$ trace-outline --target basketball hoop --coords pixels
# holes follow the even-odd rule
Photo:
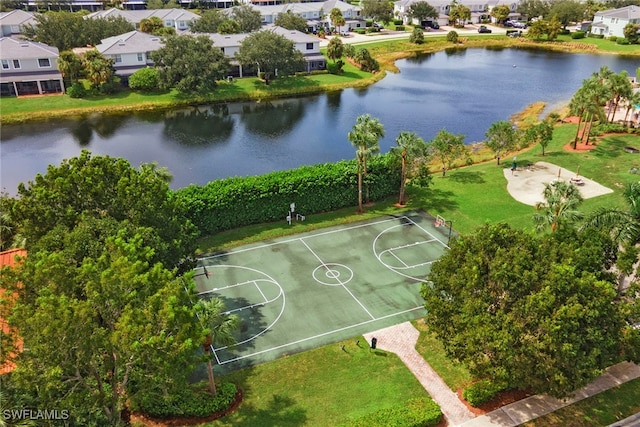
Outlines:
[[[434,224],[435,227],[438,228],[442,226],[443,225],[441,221],[440,220],[436,220]]]

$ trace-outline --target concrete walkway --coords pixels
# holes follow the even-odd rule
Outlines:
[[[472,419],[474,416],[446,384],[415,349],[420,332],[409,322],[400,324],[363,335],[369,343],[373,337],[377,338],[377,348],[397,354],[409,369],[416,377],[433,399],[441,408],[444,415],[450,425],[456,425]]]
[[[607,369],[605,373],[586,386],[578,390],[572,398],[560,400],[544,395],[538,395],[529,397],[505,406],[487,414],[474,418],[474,416],[415,349],[420,332],[409,322],[400,324],[363,335],[369,343],[374,336],[377,340],[377,348],[397,354],[426,390],[441,409],[450,426],[471,427],[514,427],[604,391],[640,377],[640,366],[627,362],[620,363]],[[640,425],[640,416],[637,414],[624,420],[625,424],[615,424],[612,426],[629,426]]]

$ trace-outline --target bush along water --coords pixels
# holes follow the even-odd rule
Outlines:
[[[216,180],[203,186],[193,185],[176,191],[176,196],[181,198],[187,209],[190,219],[199,229],[202,234],[211,234],[221,231],[249,225],[285,219],[291,203],[296,202],[296,211],[306,215],[358,205],[356,164],[355,160],[350,160],[302,167],[292,170],[275,172],[260,176],[238,177]],[[399,164],[393,156],[387,154],[370,158],[367,167],[367,174],[364,180],[364,191],[369,193],[369,201],[378,201],[398,192],[400,177]]]

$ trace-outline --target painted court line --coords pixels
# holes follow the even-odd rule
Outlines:
[[[257,281],[254,281],[254,283],[256,287],[262,296],[266,303],[267,301],[268,303],[268,300],[266,296],[264,294],[259,286],[258,287]]]
[[[216,288],[198,293],[197,295],[202,295],[228,289],[239,286],[241,286],[249,284],[253,282],[255,282],[255,280],[249,280],[245,282],[241,282],[234,284],[225,286],[220,288]]]
[[[417,227],[419,228],[429,235],[435,240],[439,241],[443,246],[448,248],[448,246],[443,242],[435,236],[428,231],[426,230],[418,224],[413,221],[412,219],[407,217],[407,219]]]
[[[273,246],[281,244],[295,242],[301,239],[300,237],[294,238],[247,248],[226,252],[220,254],[202,257],[201,260],[207,259],[211,259],[249,251]],[[315,233],[305,237],[306,239],[346,231],[369,226],[397,220],[403,218],[410,219],[405,216],[401,217],[391,218],[374,222],[356,225],[319,233]]]
[[[365,321],[352,325],[315,335],[267,349],[241,356],[240,356],[224,361],[219,360],[216,353],[216,359],[218,364],[222,365],[266,353],[272,351],[278,350],[293,345],[298,344],[328,335],[364,325],[380,320],[425,308],[422,305],[414,308],[391,314],[375,319]],[[229,347],[222,347],[215,350],[221,350]]]
[[[355,296],[338,278],[334,278],[351,296],[363,309],[373,320],[377,320],[368,310]],[[324,267],[328,269],[325,263],[308,245],[302,238],[297,239],[317,258]]]
[[[392,249],[390,249],[385,252],[389,252],[392,255],[406,267],[410,267],[405,262],[394,253]]]

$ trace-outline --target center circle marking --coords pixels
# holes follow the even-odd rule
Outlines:
[[[313,270],[312,276],[318,283],[329,286],[342,286],[352,280],[354,274],[350,268],[342,264],[332,263],[327,263],[320,265]]]

